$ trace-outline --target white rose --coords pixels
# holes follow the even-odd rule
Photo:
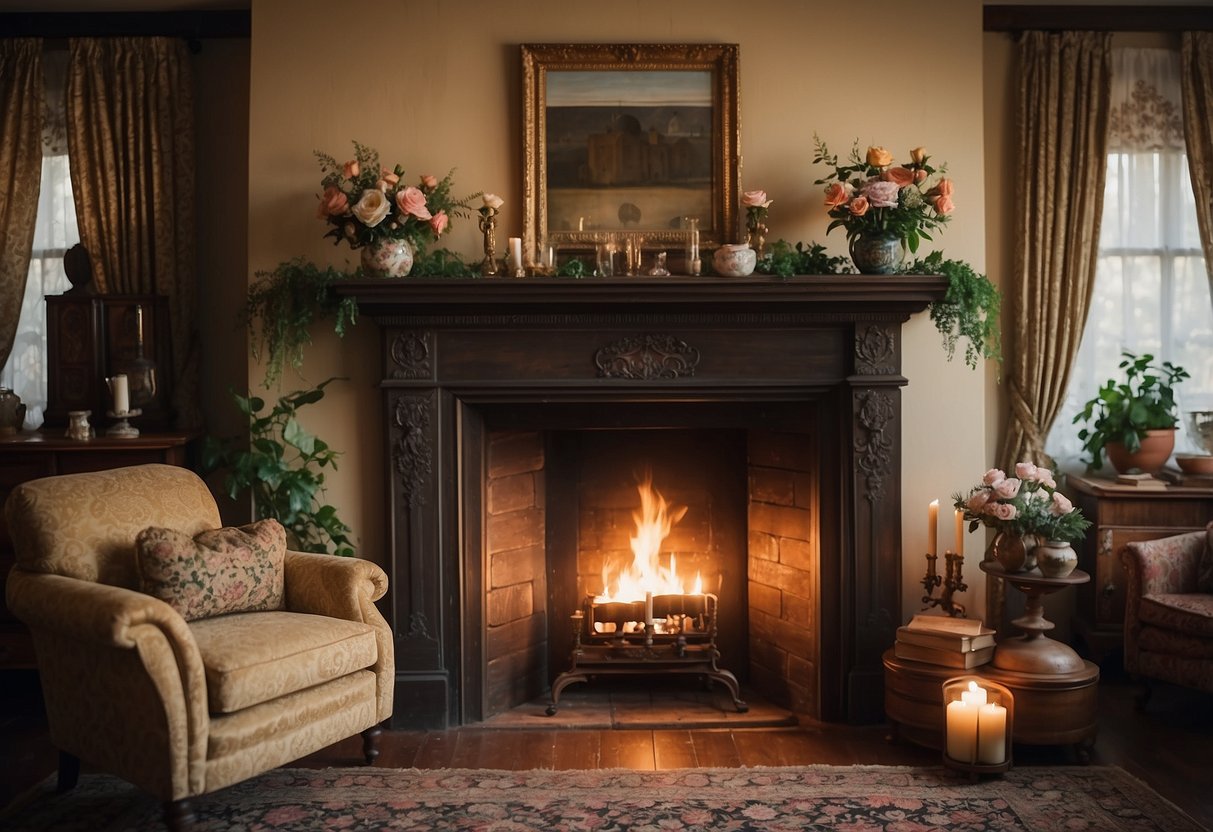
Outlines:
[[[358,202],[352,209],[353,215],[368,227],[375,227],[386,217],[390,209],[390,203],[386,195],[378,189],[366,189],[362,194]]]
[[[495,194],[489,193],[485,193],[483,196],[483,203],[485,207],[495,210],[499,209],[503,203],[503,199]]]

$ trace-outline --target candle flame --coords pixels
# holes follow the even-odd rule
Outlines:
[[[651,472],[646,472],[638,486],[640,509],[632,513],[636,529],[631,539],[632,561],[622,566],[616,563],[604,563],[602,575],[604,588],[602,593],[594,599],[594,603],[628,602],[645,600],[646,592],[654,596],[669,594],[703,594],[702,576],[697,572],[693,580],[685,581],[678,575],[675,556],[671,553],[668,567],[660,563],[660,547],[672,529],[686,514],[687,506],[672,506],[652,485]]]

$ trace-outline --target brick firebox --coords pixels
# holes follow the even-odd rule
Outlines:
[[[552,570],[557,551],[581,532],[577,511],[554,510],[553,495],[564,496],[562,438],[592,431],[716,430],[739,438],[742,458],[744,567],[745,675],[764,692],[822,720],[873,721],[882,717],[881,653],[891,642],[900,614],[900,449],[900,324],[942,296],[947,282],[937,276],[847,276],[730,279],[664,278],[571,281],[563,279],[350,281],[340,286],[381,327],[386,499],[390,524],[386,613],[395,630],[397,656],[395,727],[440,727],[477,722],[503,704],[543,686],[561,667],[540,657],[559,654],[567,597],[577,597],[577,568]]]

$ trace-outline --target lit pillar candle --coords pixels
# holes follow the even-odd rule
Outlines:
[[[937,499],[929,503],[928,545],[927,549],[929,554],[937,554],[937,543],[939,500]]]
[[[956,509],[955,514],[956,554],[964,555],[964,514],[962,510]]]
[[[962,691],[961,698],[948,703],[946,714],[946,747],[948,756],[958,761],[972,763],[977,761],[979,750],[979,717],[981,709],[987,703],[987,691],[970,680],[968,690]]]
[[[646,592],[645,605],[645,620],[646,632],[651,632],[653,627],[653,613],[652,592]]]
[[[979,707],[963,699],[948,703],[946,718],[946,749],[949,757],[960,762],[975,762],[977,746]]]
[[[978,722],[977,762],[990,765],[1001,765],[1006,759],[1006,727],[1007,713],[1006,708],[995,703],[990,703],[979,706]]]

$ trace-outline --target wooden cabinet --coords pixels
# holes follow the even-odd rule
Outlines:
[[[25,481],[51,475],[96,471],[147,463],[161,463],[186,466],[188,444],[195,435],[186,433],[144,434],[132,439],[100,437],[85,442],[65,439],[57,432],[33,432],[0,438],[0,507],[16,486]],[[23,625],[9,614],[6,606],[0,606],[0,669],[31,668],[35,665],[31,641]],[[3,515],[0,511],[0,600],[4,597],[5,582],[15,559],[12,545]]]
[[[1079,548],[1079,567],[1093,576],[1091,583],[1077,588],[1075,627],[1098,663],[1122,649],[1125,600],[1125,582],[1121,556],[1127,543],[1165,537],[1189,531],[1202,530],[1213,518],[1213,488],[1173,485],[1157,490],[1118,485],[1112,480],[1069,475],[1067,493],[1093,524]]]

